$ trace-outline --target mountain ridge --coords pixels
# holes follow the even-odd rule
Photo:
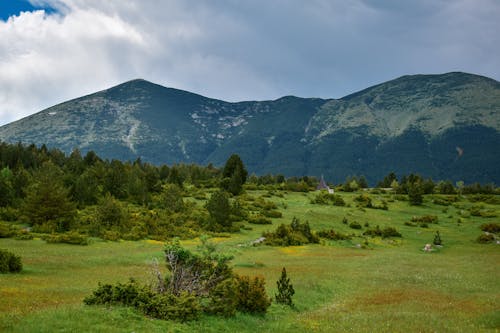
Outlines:
[[[155,163],[213,163],[220,166],[231,153],[239,153],[252,173],[281,173],[288,175],[324,174],[335,182],[349,175],[364,174],[372,182],[385,173],[392,171],[400,173],[417,172],[436,178],[451,173],[453,178],[469,181],[489,181],[500,182],[500,172],[487,167],[482,171],[471,165],[472,161],[481,165],[500,162],[495,149],[500,142],[500,83],[492,79],[468,73],[454,72],[444,74],[408,75],[375,85],[338,99],[306,98],[294,96],[284,96],[274,100],[230,102],[210,98],[188,91],[165,87],[142,79],[134,79],[98,92],[64,102],[9,124],[0,127],[0,141],[45,144],[68,152],[75,148],[85,151],[92,150],[107,158],[132,159],[138,158]],[[468,148],[471,134],[480,146],[481,156],[474,153],[477,148]],[[456,162],[456,146],[467,147],[464,154]],[[412,162],[400,161],[401,156]]]

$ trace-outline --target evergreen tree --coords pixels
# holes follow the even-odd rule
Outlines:
[[[423,194],[424,192],[420,182],[413,182],[415,183],[410,183],[408,186],[408,196],[410,205],[422,205],[423,201]]]
[[[243,184],[245,183],[248,175],[248,173],[241,159],[237,154],[233,154],[227,161],[224,167],[222,175],[221,187],[234,195],[241,193]]]
[[[0,207],[3,207],[11,205],[14,198],[15,193],[12,184],[13,175],[10,169],[7,167],[0,170]]]
[[[436,232],[433,242],[434,245],[442,245],[442,241],[439,231],[436,231]]]
[[[223,227],[231,227],[230,213],[231,209],[230,204],[227,193],[221,190],[219,190],[212,194],[211,198],[207,201],[206,208],[210,215],[212,222],[213,222]]]
[[[281,277],[277,282],[278,292],[275,296],[276,302],[280,304],[288,305],[289,306],[293,306],[292,296],[295,294],[295,291],[292,284],[291,285],[290,280],[287,276],[286,270],[283,266]]]
[[[24,201],[23,207],[23,211],[28,223],[40,227],[45,231],[56,231],[60,232],[69,230],[71,224],[74,220],[76,216],[76,208],[69,198],[69,191],[63,186],[61,170],[51,162],[46,162],[39,171],[35,173],[35,182],[28,188],[27,195]]]

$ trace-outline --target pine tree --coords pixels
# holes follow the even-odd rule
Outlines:
[[[292,284],[290,284],[290,280],[287,276],[286,270],[284,266],[282,272],[280,279],[277,282],[278,292],[275,296],[276,302],[280,304],[288,305],[289,306],[293,306],[292,296],[295,294],[295,291]]]
[[[436,231],[436,232],[433,242],[434,245],[442,245],[442,241],[439,231]]]

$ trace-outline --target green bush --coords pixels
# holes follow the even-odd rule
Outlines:
[[[204,307],[204,311],[209,314],[216,315],[220,315],[225,317],[229,317],[233,316],[236,312],[238,305],[238,299],[236,293],[236,283],[234,279],[226,279],[210,291],[208,301],[206,306]]]
[[[436,233],[434,237],[433,244],[436,245],[442,245],[442,241],[439,231],[436,231]]]
[[[88,305],[119,305],[135,307],[147,315],[156,318],[161,319],[183,321],[196,320],[202,310],[196,297],[187,293],[182,293],[178,296],[168,293],[154,294],[147,287],[140,286],[135,280],[131,279],[126,283],[119,283],[115,285],[107,284],[99,284],[98,288],[94,291],[92,295],[85,298],[84,303]]]
[[[352,238],[348,235],[337,232],[333,229],[327,229],[329,230],[324,230],[318,231],[317,235],[322,238],[324,238],[332,240],[347,240]]]
[[[373,205],[372,202],[371,198],[366,194],[361,194],[359,195],[354,197],[354,199],[353,199],[358,207],[368,208],[372,208]]]
[[[264,216],[260,215],[253,215],[248,219],[248,223],[255,224],[272,224],[272,221]]]
[[[148,303],[142,303],[139,308],[147,315],[156,318],[166,320],[173,320],[183,322],[195,320],[198,318],[201,313],[201,306],[198,299],[193,295],[184,292],[177,296],[169,293],[161,294],[157,294],[150,298]]]
[[[397,237],[402,237],[401,233],[400,233],[393,227],[387,227],[381,230],[378,224],[375,228],[369,229],[364,232],[363,235],[371,236],[372,237],[376,237],[376,236],[384,238]]]
[[[341,196],[339,195],[332,194],[324,191],[320,191],[311,201],[312,204],[317,204],[328,205],[330,204],[336,206],[345,206],[345,202]]]
[[[282,213],[276,210],[263,210],[262,213],[265,217],[274,218],[280,218],[282,217]]]
[[[22,267],[21,257],[14,254],[6,250],[0,249],[0,273],[17,273],[22,271],[23,265]]]
[[[236,276],[237,292],[238,305],[237,308],[243,312],[263,314],[267,311],[267,309],[271,304],[271,299],[267,296],[265,288],[265,281],[263,277],[255,277],[252,279],[248,276]]]
[[[8,238],[13,237],[16,235],[17,231],[13,226],[7,223],[0,222],[0,238]]]
[[[349,226],[352,229],[362,229],[362,228],[361,224],[355,221],[354,221],[350,223]]]
[[[485,232],[497,234],[498,233],[500,233],[500,224],[498,223],[490,223],[486,224],[482,224],[480,227],[481,230]]]
[[[296,218],[294,217],[292,221],[289,225],[282,224],[278,226],[274,232],[267,232],[263,233],[263,237],[265,237],[265,244],[269,245],[280,246],[289,246],[306,244],[311,243],[319,243],[319,237],[311,231],[310,227],[308,222],[302,223]]]
[[[485,233],[483,233],[477,238],[477,242],[482,244],[491,243],[495,241],[495,239],[494,235]]]
[[[438,217],[434,215],[426,215],[422,216],[413,216],[411,219],[412,222],[419,223],[433,223],[437,224],[438,222]]]

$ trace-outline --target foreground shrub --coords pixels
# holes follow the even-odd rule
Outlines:
[[[128,283],[108,284],[100,284],[93,294],[84,299],[84,303],[88,305],[98,304],[131,306],[151,317],[168,320],[185,321],[196,320],[202,312],[226,317],[233,316],[237,310],[252,313],[265,313],[271,302],[266,293],[264,279],[259,277],[237,276],[227,264],[231,257],[215,252],[215,245],[208,242],[207,237],[201,237],[202,243],[199,249],[199,253],[194,253],[182,247],[177,238],[166,244],[165,251],[166,262],[170,275],[163,279],[155,261],[153,271],[157,282],[149,286],[142,286],[132,279]]]
[[[182,293],[178,296],[166,293],[160,294],[156,294],[152,292],[145,286],[140,286],[135,280],[130,279],[128,283],[119,283],[115,285],[107,284],[99,284],[98,288],[94,291],[92,295],[85,298],[84,303],[88,305],[119,305],[135,307],[146,315],[156,318],[161,319],[183,321],[181,322],[197,319],[201,311],[201,307],[196,297],[187,293]]]
[[[22,271],[22,266],[21,257],[14,254],[6,250],[0,249],[0,273],[17,273]]]
[[[247,276],[237,276],[236,279],[237,289],[238,309],[243,312],[258,314],[264,314],[269,306],[271,305],[271,299],[267,295],[265,289],[265,281],[263,277],[256,277],[252,279]]]

